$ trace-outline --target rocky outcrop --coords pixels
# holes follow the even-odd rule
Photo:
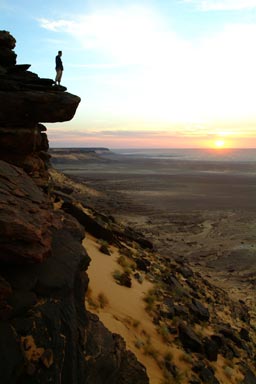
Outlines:
[[[61,384],[81,383],[99,384],[114,383],[119,384],[148,383],[148,378],[144,367],[140,364],[132,353],[127,351],[123,340],[120,336],[111,334],[100,322],[96,316],[92,316],[85,308],[85,295],[88,285],[88,278],[86,272],[90,260],[82,244],[85,234],[84,229],[76,219],[62,209],[54,209],[47,167],[48,155],[47,156],[48,142],[42,122],[62,121],[71,119],[80,101],[79,97],[66,93],[64,88],[54,87],[52,79],[41,79],[36,75],[28,71],[29,65],[16,66],[15,40],[8,32],[2,31],[0,35],[0,101],[1,105],[0,118],[0,380],[1,384],[50,383]]]
[[[63,91],[66,91],[66,87],[54,86],[54,80],[41,78],[36,74],[28,71],[30,65],[16,65],[16,55],[14,51],[16,41],[7,31],[0,31],[0,102],[1,106],[0,113],[0,159],[7,161],[22,168],[40,184],[47,183],[47,161],[49,157],[46,153],[49,147],[47,137],[45,133],[46,129],[41,123],[46,122],[69,121],[74,115],[77,107],[80,101],[79,97]]]

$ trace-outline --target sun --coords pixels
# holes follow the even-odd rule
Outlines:
[[[220,149],[225,147],[225,141],[223,139],[219,139],[215,141],[214,144],[215,148],[216,148]]]

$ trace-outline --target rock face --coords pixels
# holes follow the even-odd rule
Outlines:
[[[85,234],[84,229],[77,220],[61,209],[55,210],[51,201],[47,159],[48,140],[42,122],[62,121],[71,119],[80,101],[79,97],[66,93],[63,88],[54,88],[52,79],[41,79],[36,75],[27,71],[28,65],[16,65],[15,40],[7,31],[0,31],[0,239],[0,384],[50,383],[61,384],[81,383],[100,384],[107,383],[130,384],[134,383],[143,384],[149,382],[145,369],[137,360],[134,355],[126,350],[124,341],[120,336],[111,334],[100,322],[96,316],[92,316],[85,308],[85,295],[88,284],[88,278],[85,272],[89,264],[90,259],[81,244]]]

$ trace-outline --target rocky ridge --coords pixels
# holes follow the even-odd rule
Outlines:
[[[55,209],[54,203],[55,195],[51,195],[52,183],[48,169],[49,165],[48,142],[44,122],[69,121],[74,115],[81,98],[66,92],[65,87],[54,87],[52,79],[43,79],[28,71],[29,65],[16,65],[15,40],[8,31],[0,31],[0,208],[0,382],[4,384],[25,383],[98,383],[149,383],[145,369],[131,352],[126,350],[124,341],[120,336],[111,333],[102,325],[97,316],[90,314],[85,307],[85,295],[88,285],[88,278],[86,272],[90,260],[82,244],[85,233],[84,227],[72,216],[61,209]]]

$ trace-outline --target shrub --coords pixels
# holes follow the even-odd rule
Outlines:
[[[109,304],[109,303],[108,299],[104,293],[99,293],[98,296],[98,300],[100,307],[100,308],[104,308],[105,306]]]

